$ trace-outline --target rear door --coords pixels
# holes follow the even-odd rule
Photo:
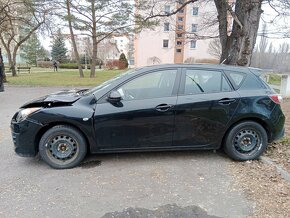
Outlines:
[[[220,143],[225,132],[228,123],[231,119],[237,107],[240,98],[238,93],[234,91],[228,80],[222,71],[211,69],[206,69],[184,68],[182,74],[181,84],[176,106],[175,131],[173,141],[173,146],[184,147],[215,147]]]

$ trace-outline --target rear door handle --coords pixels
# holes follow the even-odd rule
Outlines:
[[[169,110],[169,109],[173,107],[173,105],[165,104],[161,104],[157,106],[156,105],[155,109],[160,112],[165,112]]]
[[[225,98],[218,101],[218,103],[222,105],[228,105],[235,102],[237,100],[235,99]]]

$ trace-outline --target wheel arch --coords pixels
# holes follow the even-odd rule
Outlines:
[[[34,145],[36,149],[37,153],[39,150],[38,146],[41,138],[45,133],[46,132],[50,129],[55,126],[62,125],[69,126],[74,128],[79,131],[84,138],[87,144],[87,149],[88,153],[90,152],[90,148],[91,146],[87,136],[86,135],[78,126],[68,122],[63,122],[64,121],[60,122],[53,122],[46,125],[42,128],[40,130],[37,134],[35,138]]]
[[[250,122],[255,122],[261,125],[265,130],[267,134],[268,139],[268,143],[272,136],[269,125],[262,119],[257,117],[246,117],[248,118],[243,118],[236,121],[231,124],[226,131],[222,139],[222,143],[220,147],[223,147],[225,140],[228,134],[233,127],[243,122],[252,121]]]

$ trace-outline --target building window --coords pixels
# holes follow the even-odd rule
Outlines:
[[[193,7],[192,11],[192,15],[194,15],[194,16],[198,15],[198,9],[200,8],[197,7]]]
[[[164,23],[164,31],[169,31],[169,23]]]
[[[194,49],[195,47],[196,49],[196,40],[191,40],[190,43],[190,48]]]
[[[163,40],[163,48],[168,48],[169,46],[169,40]]]
[[[179,30],[183,30],[183,25],[178,25],[177,29]]]
[[[191,32],[197,32],[197,24],[192,24],[192,28]]]
[[[176,41],[176,45],[181,46],[182,45],[182,41]]]
[[[178,22],[183,22],[183,17],[178,17]]]
[[[175,36],[177,36],[177,38],[182,38],[183,36],[183,34],[179,33]]]
[[[177,54],[178,53],[181,53],[182,49],[176,49]]]
[[[184,13],[184,9],[182,9],[178,11],[178,13],[183,14]]]
[[[165,14],[169,14],[170,12],[170,5],[166,5],[165,4],[164,9]]]

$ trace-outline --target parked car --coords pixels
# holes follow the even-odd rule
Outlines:
[[[90,90],[79,90],[63,91],[49,95],[27,103],[13,116],[11,124],[12,134],[16,153],[22,156],[35,156],[38,152],[41,158],[53,168],[71,168],[77,166],[83,159],[87,153],[138,152],[150,151],[208,149],[218,149],[222,147],[233,160],[243,161],[256,159],[265,151],[267,144],[282,137],[284,133],[284,124],[285,118],[280,107],[281,97],[272,90],[260,77],[262,70],[251,68],[237,67],[221,65],[160,65],[135,69],[122,74]]]

